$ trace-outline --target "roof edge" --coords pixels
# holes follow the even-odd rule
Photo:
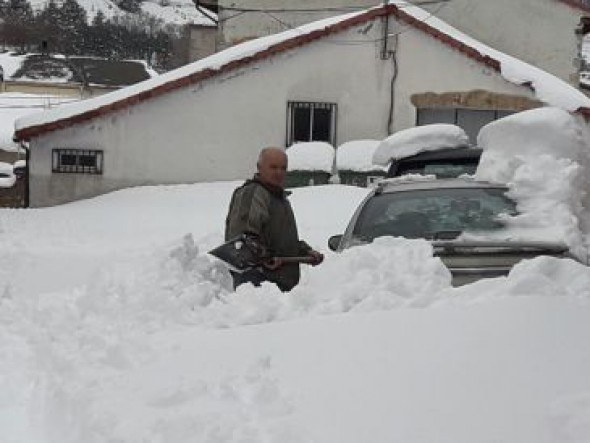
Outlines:
[[[207,68],[167,82],[152,88],[85,112],[53,121],[25,127],[15,132],[14,139],[27,141],[36,136],[95,118],[159,96],[167,92],[181,88],[245,66],[249,64],[309,43],[331,34],[336,33],[377,18],[392,15],[462,53],[466,56],[501,73],[501,65],[499,61],[489,56],[481,54],[478,50],[431,26],[406,12],[395,4],[390,3],[379,7],[372,8],[364,12],[328,26],[322,29],[317,29],[308,33],[296,36],[274,44],[249,56],[230,61],[217,68]]]

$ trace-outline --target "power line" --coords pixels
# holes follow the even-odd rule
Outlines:
[[[217,7],[219,10],[239,12],[277,13],[302,13],[325,12],[350,12],[368,9],[366,5],[363,6],[355,5],[336,7],[306,8],[244,8],[227,6],[215,5],[198,1],[198,4],[203,7]],[[451,1],[452,0],[424,0],[419,2],[407,2],[408,6],[419,6],[444,3]],[[398,7],[403,8],[403,5],[397,5]],[[373,6],[380,6],[377,4]]]

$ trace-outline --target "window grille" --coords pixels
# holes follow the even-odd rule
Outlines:
[[[67,149],[53,149],[52,154],[52,171],[56,173],[72,173],[95,174],[103,174],[103,151],[99,150]]]
[[[336,142],[336,112],[337,106],[333,103],[309,102],[301,102],[289,101],[288,106],[287,147],[297,142],[323,141],[335,146]]]

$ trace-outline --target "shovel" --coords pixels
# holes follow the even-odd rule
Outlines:
[[[310,264],[314,262],[314,258],[309,256],[274,257],[269,254],[268,250],[253,237],[247,234],[243,234],[233,239],[232,239],[213,249],[209,253],[224,262],[235,272],[241,273],[261,266],[271,270],[276,268],[272,265],[278,261],[282,263],[306,263]]]

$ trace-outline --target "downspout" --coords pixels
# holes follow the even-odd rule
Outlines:
[[[393,122],[395,103],[395,86],[398,73],[397,48],[398,36],[396,33],[390,34],[389,29],[389,22],[390,20],[389,15],[385,15],[383,22],[382,44],[381,55],[381,60],[385,61],[386,60],[391,59],[392,63],[392,75],[390,83],[389,108],[387,122],[387,134],[390,135],[393,133]]]
[[[30,201],[30,196],[29,177],[30,149],[24,140],[20,140],[19,144],[21,148],[25,151],[25,165],[24,188],[24,207],[29,209]]]

